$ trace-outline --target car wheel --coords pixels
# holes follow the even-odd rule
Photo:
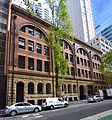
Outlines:
[[[14,110],[10,112],[11,117],[12,116],[14,116],[18,113]]]
[[[67,107],[68,105],[69,104],[65,103],[64,107]]]
[[[50,109],[53,110],[54,108],[53,104],[52,106],[51,104]]]
[[[39,112],[39,110],[40,109],[36,108],[34,110],[35,113]]]

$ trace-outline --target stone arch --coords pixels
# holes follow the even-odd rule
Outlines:
[[[73,45],[70,43],[71,42],[65,39],[61,39],[66,42],[67,42],[70,47],[72,51],[73,54]]]
[[[24,22],[26,23],[22,23],[22,24],[17,26],[15,32],[16,30],[16,34],[18,34],[21,28],[25,26],[30,26],[35,27],[35,25],[34,24],[29,22]],[[39,26],[38,27],[38,28],[46,37],[47,33]]]
[[[43,83],[38,83],[37,88],[38,95],[39,94],[43,94]]]
[[[91,59],[92,58],[95,56],[97,56],[101,62],[101,58],[98,54],[94,53],[91,55]]]
[[[87,53],[89,60],[91,60],[91,58],[88,51],[86,51],[88,50],[79,46],[75,49],[76,54],[75,52],[76,55],[77,51],[77,50],[82,49]]]
[[[16,102],[24,102],[24,83],[20,81],[16,84]]]
[[[51,85],[52,84],[48,83],[46,85],[46,94],[51,94]]]
[[[28,94],[34,94],[34,83],[33,82],[29,82],[28,85]]]

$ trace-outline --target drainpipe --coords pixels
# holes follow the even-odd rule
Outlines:
[[[14,65],[15,55],[14,57],[15,53],[15,34],[16,20],[17,16],[16,15],[12,16],[14,17],[13,22],[13,45],[12,58],[12,82],[11,86],[12,86],[11,99],[11,104],[13,104],[13,89],[14,75]]]

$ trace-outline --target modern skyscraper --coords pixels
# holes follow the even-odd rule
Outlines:
[[[4,68],[5,64],[5,52],[6,38],[7,24],[8,10],[9,0],[0,0],[0,108],[1,108],[5,107],[6,101],[5,102],[6,98],[6,95],[5,97],[6,93],[6,75],[4,71],[5,67]]]
[[[34,14],[35,14],[46,20],[50,22],[52,22],[52,13],[47,0],[12,0],[12,3],[17,5],[25,9],[28,9],[28,4],[30,4],[32,10]]]
[[[81,39],[81,40],[85,40],[83,41],[87,42],[93,38],[95,37],[95,31],[93,17],[91,6],[91,0],[67,0],[66,4],[67,6],[68,11],[72,25],[73,25],[73,29],[74,35]]]
[[[95,24],[96,35],[102,34],[102,35],[110,41],[112,41],[112,0],[91,0],[92,7],[93,11],[94,20]]]

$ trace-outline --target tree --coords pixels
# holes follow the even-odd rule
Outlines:
[[[105,53],[101,58],[101,62],[100,69],[104,77],[104,78],[106,81],[108,87],[112,87],[112,50],[110,50],[110,51]]]
[[[45,41],[46,39],[48,43],[51,48],[51,52],[52,68],[52,73],[54,73],[53,67],[54,69],[54,65],[55,63],[55,68],[56,84],[56,96],[59,96],[60,94],[60,87],[61,82],[57,82],[59,81],[59,75],[63,76],[62,77],[63,80],[67,72],[68,68],[68,61],[64,58],[63,49],[61,45],[62,45],[63,41],[63,39],[68,39],[73,40],[73,31],[72,26],[70,22],[69,17],[66,6],[65,4],[66,0],[60,0],[58,5],[55,3],[58,1],[54,0],[48,0],[48,2],[52,12],[53,25],[51,25],[49,32],[47,35],[46,37],[45,35]],[[27,11],[31,14],[32,13],[34,13],[34,9],[30,6],[32,5],[31,2],[28,6],[28,7]],[[54,95],[54,80],[52,80],[53,82],[53,97]],[[35,25],[37,30],[38,25]]]
[[[66,0],[61,0],[59,1],[59,5],[57,6],[54,1],[49,0],[49,5],[52,11],[53,21],[53,26],[50,27],[50,30],[46,38],[50,47],[51,47],[54,53],[55,72],[56,80],[56,96],[59,96],[60,91],[59,88],[60,87],[59,82],[60,84],[59,79],[59,77],[60,73],[63,79],[64,79],[65,76],[67,72],[68,66],[68,61],[64,58],[63,49],[61,45],[63,44],[63,39],[68,39],[73,40],[73,31],[72,26],[70,22],[69,17],[66,6],[65,4]],[[56,8],[58,9],[55,9]]]

